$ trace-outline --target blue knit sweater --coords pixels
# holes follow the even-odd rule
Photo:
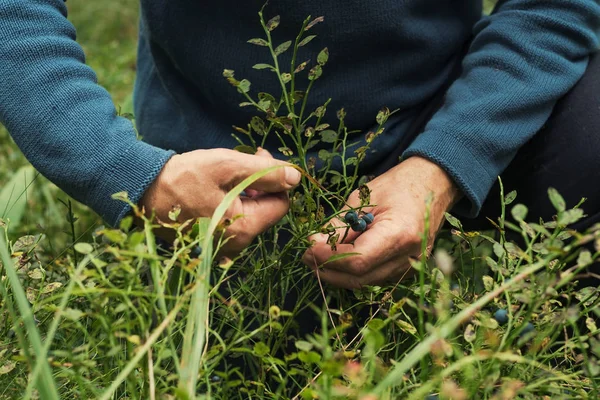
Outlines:
[[[325,22],[313,28],[318,37],[301,50],[300,58],[314,60],[318,51],[327,45],[331,57],[308,105],[313,107],[332,97],[331,111],[344,107],[348,113],[347,126],[368,131],[374,124],[374,114],[383,106],[402,109],[375,144],[377,151],[368,155],[366,167],[373,166],[400,144],[409,124],[447,79],[465,43],[473,38],[463,64],[462,76],[450,86],[443,108],[434,115],[423,133],[407,146],[404,156],[421,155],[437,162],[454,178],[469,200],[463,213],[476,215],[493,182],[523,145],[546,122],[556,101],[568,91],[584,73],[590,53],[598,47],[600,8],[597,0],[504,0],[492,16],[481,18],[481,0],[290,1],[272,0],[266,10],[267,16],[281,14],[282,24],[273,34],[277,42],[293,38],[307,14],[325,16]],[[135,95],[136,118],[143,141],[138,140],[130,122],[117,116],[109,94],[97,84],[93,71],[85,65],[84,54],[75,40],[75,30],[67,20],[64,0],[0,0],[0,119],[31,163],[43,174],[75,198],[92,207],[110,224],[116,224],[129,210],[123,203],[111,199],[111,194],[125,190],[136,203],[172,154],[202,148],[234,146],[231,125],[246,125],[252,111],[238,108],[241,97],[221,76],[224,67],[234,69],[238,77],[249,78],[256,90],[279,93],[273,74],[252,69],[252,65],[268,60],[265,48],[245,44],[247,39],[262,35],[256,13],[264,0],[209,2],[194,0],[142,0],[138,74]]]

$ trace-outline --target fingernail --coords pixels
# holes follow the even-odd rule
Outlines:
[[[286,183],[290,185],[291,186],[295,186],[300,182],[301,176],[300,172],[297,170],[291,167],[285,167],[285,177]]]

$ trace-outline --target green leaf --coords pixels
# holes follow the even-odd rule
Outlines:
[[[525,205],[521,204],[517,204],[512,208],[511,213],[513,217],[516,221],[522,221],[526,218],[528,211],[527,207]]]
[[[448,213],[445,213],[445,218],[450,225],[457,229],[461,231],[463,230],[462,223],[455,217]]]
[[[472,343],[475,340],[476,334],[474,327],[472,324],[468,324],[468,325],[465,330],[464,334],[464,338],[468,343]]]
[[[31,166],[24,166],[16,171],[8,182],[2,184],[2,189],[0,192],[0,217],[4,220],[10,220],[9,231],[12,231],[18,227],[22,218],[25,214],[27,204],[27,200],[31,195],[36,174],[35,169]]]
[[[304,30],[307,31],[312,28],[316,24],[324,21],[324,17],[322,16],[321,16],[314,19],[310,22],[307,25]]]
[[[564,199],[555,188],[549,188],[548,191],[548,195],[551,202],[555,208],[558,212],[563,212],[566,208],[566,204]]]
[[[306,37],[301,41],[299,42],[298,46],[300,47],[304,46],[314,39],[317,35],[310,35]]]
[[[320,160],[326,161],[332,158],[332,154],[328,151],[324,149],[322,149],[318,152],[318,156]]]
[[[268,47],[268,42],[263,39],[259,38],[255,38],[248,40],[247,43],[265,47]]]
[[[280,16],[278,15],[270,19],[266,24],[266,26],[269,31],[272,31],[278,27],[280,23]]]
[[[257,116],[253,116],[251,120],[250,125],[253,130],[259,135],[263,136],[264,135],[266,130],[266,126],[262,118],[261,118]]]
[[[338,135],[336,131],[332,130],[325,130],[321,132],[320,133],[321,137],[321,141],[327,143],[334,143],[337,139]]]
[[[313,81],[319,78],[322,74],[322,69],[321,65],[316,65],[316,66],[312,68],[309,72],[308,79],[311,81]]]
[[[65,318],[70,320],[72,321],[76,321],[80,319],[84,314],[85,313],[78,309],[68,308],[66,308],[62,313],[62,314]]]
[[[386,123],[388,118],[389,118],[390,112],[389,108],[385,107],[378,112],[378,113],[376,117],[376,122],[380,125],[382,125]]]
[[[311,351],[313,349],[313,345],[310,343],[306,341],[302,340],[298,340],[294,343],[295,345],[295,347],[299,350],[307,352]]]
[[[263,342],[259,342],[254,345],[254,346],[253,350],[255,355],[259,357],[263,357],[268,354],[270,353],[270,348]]]
[[[286,156],[288,156],[289,157],[293,155],[293,151],[288,147],[286,146],[284,147],[279,147],[278,150]]]
[[[243,80],[239,82],[238,86],[238,90],[242,93],[246,93],[249,92],[251,84],[247,79],[243,79]]]
[[[491,277],[487,275],[486,275],[482,277],[483,283],[486,291],[492,291],[494,287],[494,279]]]
[[[93,253],[93,247],[91,244],[82,242],[79,242],[74,245],[75,250],[79,253],[84,254],[90,254],[92,251]]]
[[[570,225],[578,221],[584,217],[584,210],[577,208],[573,209],[567,210],[559,214],[557,223],[562,226]]]
[[[258,70],[268,69],[272,70],[276,69],[271,65],[263,63],[257,63],[259,64],[255,64],[252,68]]]
[[[291,40],[290,40],[283,43],[276,47],[274,51],[275,55],[279,55],[285,52],[290,46],[292,42]]]
[[[380,331],[385,325],[385,321],[382,321],[384,320],[377,318],[375,318],[370,321],[369,321],[367,325],[370,330],[376,331]]]
[[[517,192],[514,190],[513,190],[506,195],[504,201],[505,205],[509,205],[515,200],[517,196]]]
[[[242,153],[249,154],[255,154],[255,149],[252,147],[248,145],[239,145],[235,147],[234,146],[234,150]]]
[[[60,282],[53,282],[48,284],[41,290],[42,295],[43,294],[45,294],[50,293],[58,289],[64,285]]]
[[[0,367],[0,375],[4,375],[9,373],[15,369],[16,365],[17,364],[13,361],[9,361],[11,360],[7,361],[1,366]]]
[[[312,140],[308,142],[306,146],[306,150],[309,150],[315,146],[321,141],[318,140]]]
[[[302,71],[306,68],[307,65],[310,60],[307,60],[298,65],[294,71],[294,73],[298,73]]]
[[[577,265],[580,267],[584,267],[592,263],[593,259],[591,254],[588,250],[584,250],[580,252],[580,253],[577,260]]]
[[[318,64],[322,66],[326,64],[328,60],[329,56],[328,48],[325,48],[318,54],[317,59]]]
[[[281,79],[283,82],[284,83],[289,83],[287,82],[291,81],[292,75],[289,73],[282,73],[281,75]]]
[[[299,360],[306,364],[317,364],[321,361],[321,356],[317,353],[313,351],[306,352],[302,351],[297,354],[299,355],[298,356]]]

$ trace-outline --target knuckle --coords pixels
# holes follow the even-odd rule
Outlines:
[[[361,276],[367,273],[369,270],[370,265],[369,264],[363,257],[357,256],[352,258],[349,266],[350,272],[357,276]]]
[[[417,229],[407,229],[402,231],[399,243],[402,247],[411,247],[409,248],[419,247],[422,241],[421,234]]]

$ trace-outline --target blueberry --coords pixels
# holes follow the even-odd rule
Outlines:
[[[374,217],[372,213],[366,213],[361,217],[367,224],[371,224],[374,220]]]
[[[350,211],[346,213],[344,219],[348,224],[352,225],[356,224],[359,220],[358,218],[358,214],[354,211]]]
[[[214,376],[210,376],[212,377],[210,378],[212,382],[217,382],[221,381],[221,378],[217,375],[212,375]]]
[[[439,395],[437,394],[432,394],[428,395],[425,399],[426,400],[439,400]]]
[[[503,325],[507,323],[508,321],[508,315],[507,310],[503,309],[498,309],[494,314],[494,319],[500,324],[498,325]]]
[[[365,231],[367,227],[367,224],[362,218],[355,223],[351,225],[352,230],[356,231],[357,232],[361,232]]]
[[[195,246],[192,250],[190,254],[191,257],[193,258],[197,258],[202,254],[202,250],[200,246]]]
[[[533,331],[534,329],[534,325],[530,322],[528,322],[521,331],[520,334],[520,336],[523,336]]]
[[[452,283],[451,287],[451,291],[459,291],[460,289],[460,287],[458,283]]]

